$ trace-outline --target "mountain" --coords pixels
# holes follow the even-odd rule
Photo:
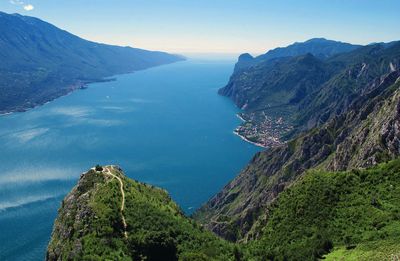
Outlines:
[[[0,98],[0,113],[23,110],[39,105],[79,88],[90,82],[100,81],[107,77],[117,74],[126,73],[144,69],[154,66],[180,61],[182,57],[161,52],[149,51],[135,48],[115,46],[97,43],[82,39],[37,18],[0,12],[0,76],[2,80],[0,84],[0,90],[2,94]]]
[[[314,38],[308,40],[304,42],[297,42],[290,45],[286,47],[279,47],[271,50],[264,54],[258,56],[254,58],[249,54],[245,53],[240,56],[238,62],[235,67],[235,71],[241,70],[257,64],[261,62],[273,59],[285,57],[293,57],[303,55],[309,53],[321,59],[325,59],[333,56],[337,54],[351,51],[361,46],[342,42],[338,41],[328,40],[324,38]]]
[[[321,59],[309,53],[301,56],[276,58],[260,62],[253,66],[234,72],[226,86],[219,90],[220,94],[231,98],[237,106],[243,109],[241,116],[246,122],[236,130],[239,134],[247,139],[265,146],[272,146],[279,145],[303,131],[321,125],[344,111],[355,98],[363,94],[373,80],[384,74],[398,69],[400,65],[400,42],[394,42],[389,44],[374,44],[358,48],[351,51],[335,55],[325,59]]]
[[[278,197],[280,193],[289,187],[309,169],[313,168],[328,171],[341,171],[369,167],[396,158],[400,155],[399,145],[400,133],[398,129],[400,116],[400,70],[395,70],[373,80],[363,88],[364,92],[347,106],[341,114],[334,117],[324,124],[316,127],[295,137],[283,145],[258,153],[241,173],[203,206],[195,215],[206,227],[225,238],[233,241],[248,240],[257,236],[257,225],[265,216],[268,212],[268,208]]]
[[[117,166],[97,166],[82,175],[77,184],[62,202],[47,251],[46,260],[179,260],[222,260],[234,260],[234,246],[220,239],[183,215],[181,210],[171,199],[166,191],[127,178]]]

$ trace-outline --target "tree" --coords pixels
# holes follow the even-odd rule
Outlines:
[[[103,171],[103,167],[98,164],[95,166],[95,170],[98,171]]]

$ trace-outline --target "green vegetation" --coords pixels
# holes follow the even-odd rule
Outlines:
[[[120,212],[121,196],[118,180],[104,172],[91,170],[82,177],[77,186],[65,199],[55,226],[47,255],[48,260],[66,259],[79,260],[316,260],[322,258],[329,260],[388,260],[393,256],[399,255],[400,245],[399,239],[400,233],[400,158],[369,169],[355,170],[343,172],[309,171],[281,194],[279,198],[268,208],[266,223],[259,223],[259,236],[244,243],[229,243],[206,231],[194,221],[184,216],[179,208],[170,198],[166,191],[126,178],[119,169],[113,168],[112,174],[122,178],[126,201],[124,212]],[[122,215],[126,218],[128,238],[124,238],[124,228],[121,221]]]
[[[125,199],[125,211],[120,213],[121,195],[117,179],[98,171],[91,170],[82,177],[78,185],[65,199],[54,228],[52,239],[48,247],[47,260],[54,260],[60,259],[87,260],[234,260],[235,250],[234,245],[217,237],[183,215],[180,209],[170,198],[166,191],[126,178],[118,169],[114,168],[112,173],[122,179],[124,185]],[[127,239],[123,238],[124,228],[121,223],[123,213],[127,224]]]
[[[329,261],[346,256],[346,260],[390,260],[391,255],[398,255],[400,251],[400,200],[400,160],[395,160],[388,163],[381,164],[371,169],[339,172],[309,171],[306,175],[285,191],[281,193],[277,201],[269,207],[267,224],[262,230],[261,239],[248,244],[248,250],[247,254],[249,258],[261,259],[266,257],[276,260],[315,260],[332,251],[327,257]]]

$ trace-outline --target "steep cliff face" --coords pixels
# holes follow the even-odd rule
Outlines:
[[[258,153],[243,171],[219,193],[203,206],[194,216],[208,228],[223,237],[232,241],[245,241],[258,237],[259,229],[254,228],[266,221],[268,207],[283,190],[304,174],[307,169],[314,168],[329,170],[343,170],[369,166],[392,159],[399,155],[399,116],[398,109],[400,105],[400,71],[396,70],[369,83],[364,92],[352,102],[342,114],[331,119],[325,124],[297,137],[284,145],[273,149]]]
[[[399,130],[400,110],[400,71],[395,71],[375,82],[372,90],[364,95],[353,104],[350,108],[350,112],[345,115],[338,117],[339,121],[343,121],[342,125],[347,127],[339,129],[338,136],[335,142],[336,150],[331,160],[329,160],[327,167],[331,170],[345,170],[351,168],[366,167],[395,158],[400,152],[399,147],[400,143],[399,140],[400,134]]]
[[[331,72],[329,68],[325,67],[323,62],[310,54],[293,58],[280,58],[269,60],[240,73],[234,73],[226,87],[220,89],[219,94],[230,97],[240,107],[247,110],[261,109],[293,103],[297,100],[300,100],[302,95],[311,92],[322,83],[329,79]]]
[[[184,216],[179,208],[170,198],[166,191],[127,178],[117,166],[108,166],[95,168],[82,175],[77,185],[64,199],[57,218],[55,222],[51,240],[48,246],[46,260],[183,260],[233,260],[233,248],[229,243],[225,242],[209,232],[205,231],[198,225]]]

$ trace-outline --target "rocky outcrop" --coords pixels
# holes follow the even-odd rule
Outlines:
[[[348,117],[343,120],[343,124],[347,128],[341,128],[337,142],[335,154],[328,164],[328,169],[337,171],[352,168],[367,167],[385,161],[392,159],[399,155],[399,140],[400,136],[399,127],[400,113],[399,115],[400,99],[400,93],[398,89],[399,85],[397,81],[400,77],[400,71],[395,71],[379,80],[379,83],[375,83],[370,92],[366,93],[351,107],[352,111],[346,115]],[[362,106],[360,110],[357,110],[357,106]]]
[[[64,257],[68,260],[75,260],[80,257],[82,250],[82,237],[87,233],[88,227],[92,226],[92,222],[95,218],[95,214],[89,203],[96,186],[105,182],[106,177],[103,175],[91,169],[88,173],[82,174],[77,184],[69,194],[67,195],[63,201],[53,228],[52,237],[46,256],[46,260],[63,260]],[[62,255],[67,251],[65,251],[68,241],[73,247],[70,248],[67,256]],[[80,237],[74,237],[74,235],[80,235]]]

